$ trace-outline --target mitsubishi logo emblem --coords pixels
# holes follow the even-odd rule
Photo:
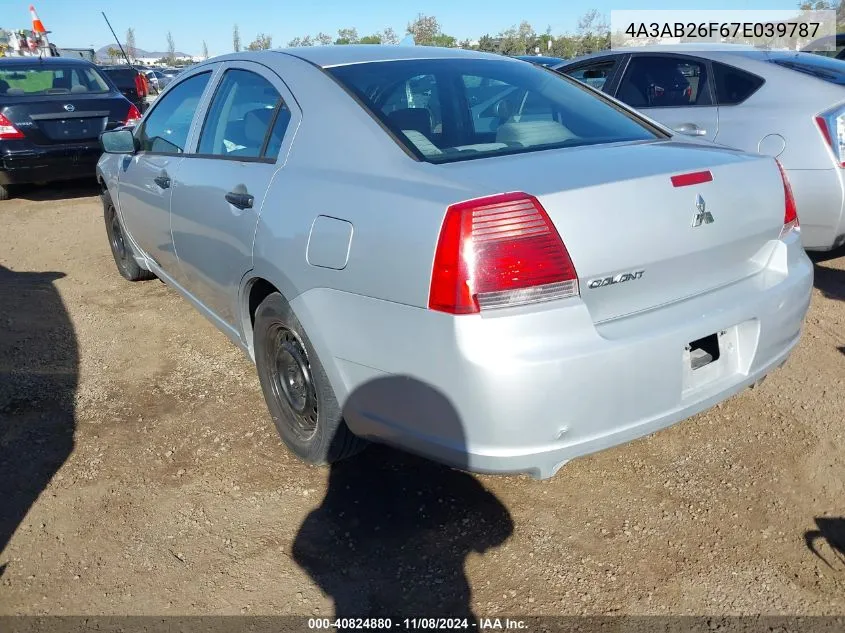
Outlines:
[[[706,210],[706,204],[702,196],[699,194],[696,199],[696,208],[697,210],[693,218],[692,225],[693,228],[700,226],[703,224],[710,224],[714,222],[714,218],[710,212]]]

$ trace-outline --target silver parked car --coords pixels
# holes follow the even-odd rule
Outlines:
[[[308,463],[330,463],[358,451],[366,440],[388,443],[473,472],[524,472],[547,478],[572,458],[643,436],[704,410],[755,383],[785,362],[800,336],[812,286],[812,266],[800,244],[798,218],[787,180],[775,159],[673,139],[665,130],[569,78],[520,61],[482,53],[424,47],[358,46],[306,48],[234,54],[199,64],[180,75],[134,129],[103,133],[104,154],[98,166],[108,236],[119,272],[130,281],[158,277],[179,292],[254,360],[271,415],[287,447]]]
[[[608,51],[560,63],[553,68],[592,85],[680,133],[748,151],[776,156],[787,172],[801,215],[803,245],[809,250],[830,250],[845,243],[845,62],[813,54],[782,51],[766,51],[740,45],[702,46],[692,45],[660,45]]]

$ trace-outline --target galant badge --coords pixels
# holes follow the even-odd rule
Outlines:
[[[706,204],[702,196],[699,194],[696,199],[696,205],[697,211],[693,217],[692,228],[697,227],[703,224],[710,224],[714,222],[714,218],[710,212],[706,210]]]
[[[595,289],[627,282],[642,279],[645,270],[640,270],[623,273],[620,273],[615,275],[591,280],[587,286],[591,289]]]
[[[66,104],[63,106],[65,110],[69,112],[73,112],[75,110],[75,106],[72,104]]]

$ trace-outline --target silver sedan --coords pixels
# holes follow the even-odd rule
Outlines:
[[[556,69],[604,91],[679,133],[748,151],[777,157],[787,171],[801,213],[803,245],[809,250],[829,251],[845,243],[845,62],[814,54],[783,51],[767,51],[739,45],[683,45],[640,47],[599,53],[557,64]]]
[[[677,141],[666,129],[568,78],[522,61],[460,50],[423,47],[342,46],[232,54],[201,63],[182,74],[135,127],[102,134],[105,152],[98,166],[107,232],[117,268],[129,281],[157,277],[178,291],[254,361],[271,416],[289,450],[310,463],[327,464],[356,453],[370,440],[396,446],[464,469],[483,472],[523,472],[545,479],[572,458],[628,441],[690,417],[756,383],[785,362],[799,339],[811,292],[812,267],[800,243],[799,221],[787,178],[774,158]]]

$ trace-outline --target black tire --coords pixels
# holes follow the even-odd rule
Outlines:
[[[317,465],[330,464],[352,456],[365,448],[367,443],[353,434],[347,427],[333,390],[323,367],[307,335],[285,299],[278,293],[271,293],[257,308],[254,327],[254,342],[257,371],[266,403],[274,423],[283,441],[292,452],[305,462]]]
[[[4,185],[0,184],[0,201],[6,200],[10,199],[10,193],[8,187]]]
[[[119,272],[126,279],[130,281],[142,281],[155,279],[154,273],[140,267],[134,258],[132,247],[125,238],[120,220],[108,191],[102,191],[101,196],[104,212],[104,217],[110,248]]]

